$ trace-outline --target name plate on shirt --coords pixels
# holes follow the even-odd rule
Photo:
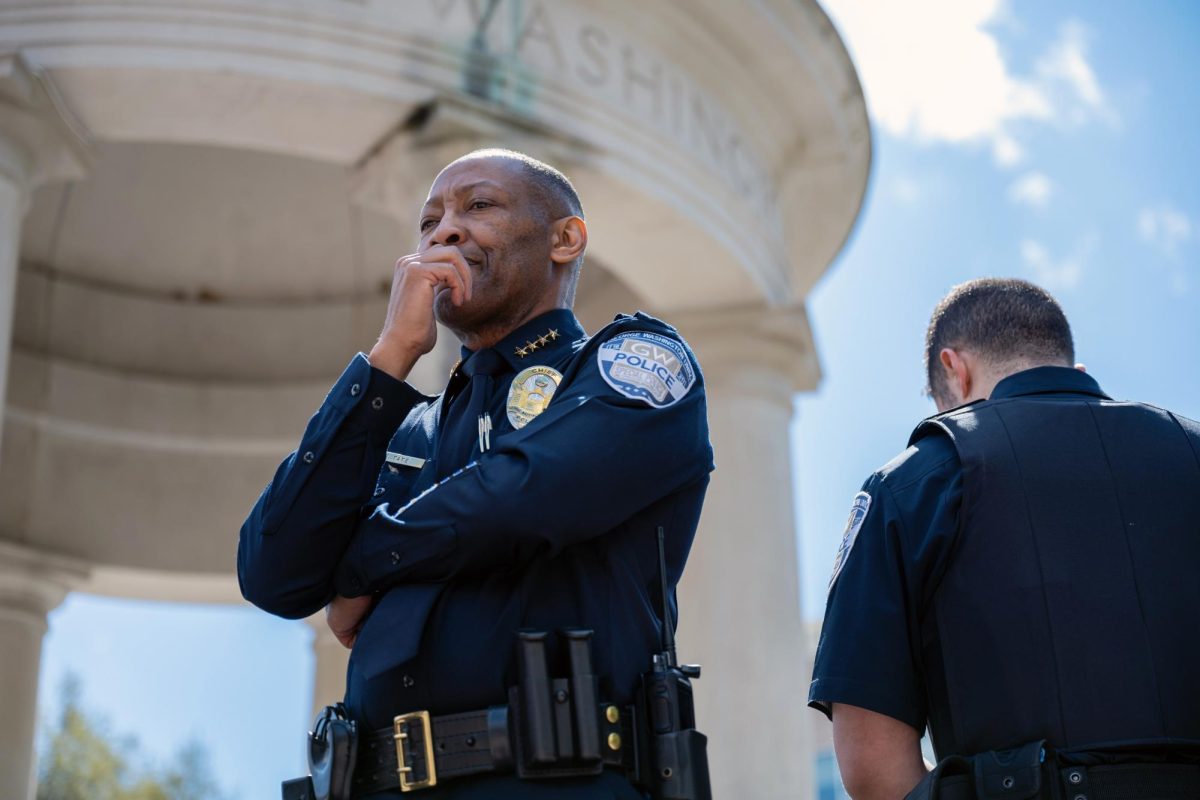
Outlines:
[[[424,466],[425,460],[420,458],[390,451],[386,452],[386,462],[392,464],[420,469]]]

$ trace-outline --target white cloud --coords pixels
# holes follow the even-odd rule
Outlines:
[[[1056,259],[1042,243],[1031,239],[1021,240],[1020,247],[1021,260],[1032,274],[1034,282],[1050,291],[1070,290],[1076,288],[1084,277],[1085,263],[1095,246],[1097,237],[1092,233],[1080,240],[1070,255]]]
[[[822,0],[851,48],[875,122],[891,134],[918,140],[990,145],[997,163],[1008,168],[1021,162],[1023,151],[1014,131],[1017,123],[1076,124],[1096,118],[1115,119],[1088,59],[1084,28],[1077,22],[1063,25],[1058,38],[1037,61],[1032,75],[1014,75],[991,29],[1001,23],[1018,26],[1000,0],[912,0],[908,2],[880,2],[876,0]]]
[[[1115,122],[1115,116],[1107,106],[1105,97],[1093,70],[1087,60],[1086,34],[1082,25],[1075,20],[1064,24],[1059,38],[1038,62],[1037,71],[1042,83],[1049,92],[1062,94],[1065,90],[1066,97],[1060,97],[1060,105],[1069,115],[1070,121],[1077,123],[1086,122],[1092,113],[1110,122]]]
[[[1166,204],[1151,208],[1144,208],[1138,213],[1137,224],[1138,234],[1142,240],[1156,249],[1166,257],[1173,260],[1178,259],[1180,248],[1191,241],[1193,234],[1193,225],[1184,213]]]
[[[890,196],[899,204],[906,207],[911,207],[917,204],[921,198],[922,192],[920,185],[915,179],[907,176],[899,176],[890,184]]]
[[[993,138],[992,144],[993,156],[998,164],[1003,167],[1014,167],[1024,159],[1024,150],[1013,138],[1002,131],[998,131]]]
[[[1041,172],[1033,171],[1023,175],[1011,184],[1008,191],[1008,197],[1013,202],[1027,205],[1034,208],[1045,208],[1054,192],[1054,186],[1051,180]]]
[[[1139,213],[1137,219],[1137,229],[1139,237],[1162,255],[1167,263],[1170,290],[1177,295],[1184,295],[1189,289],[1189,278],[1181,252],[1192,240],[1195,229],[1191,221],[1185,213],[1165,203],[1155,207],[1145,207]]]

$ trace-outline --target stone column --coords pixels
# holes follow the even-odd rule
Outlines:
[[[698,725],[709,737],[709,754],[715,798],[752,797],[762,800],[809,798],[812,790],[812,759],[808,749],[805,699],[808,684],[800,603],[789,440],[793,394],[814,387],[819,373],[805,310],[748,308],[672,318],[697,353],[707,384],[710,426],[716,464],[697,537],[680,590],[679,654],[682,661],[703,664],[703,675],[697,686]]]
[[[16,800],[32,800],[35,792],[35,737],[37,713],[38,681],[42,641],[47,629],[47,614],[61,603],[70,587],[85,576],[85,569],[76,562],[0,542],[0,654],[0,708],[4,708],[4,724],[0,726],[0,797]]]
[[[49,82],[20,54],[0,54],[0,406],[6,395],[8,366],[11,343],[21,223],[34,188],[41,183],[54,180],[82,178],[88,165],[87,151],[80,128],[70,115]]]
[[[314,668],[311,721],[321,709],[328,705],[341,701],[345,697],[347,667],[349,659],[350,651],[341,645],[325,623],[325,612],[321,611],[306,619],[314,634],[313,644]]]

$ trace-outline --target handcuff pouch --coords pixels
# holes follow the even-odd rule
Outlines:
[[[355,721],[349,719],[341,703],[324,708],[318,716],[308,740],[308,752],[310,772],[316,800],[349,800],[356,758],[357,742],[357,727]]]

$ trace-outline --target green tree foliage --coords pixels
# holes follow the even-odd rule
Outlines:
[[[68,676],[62,688],[60,713],[49,729],[39,763],[37,800],[224,800],[208,762],[208,754],[202,745],[194,742],[185,746],[165,769],[140,766],[141,758],[134,738],[116,736],[109,731],[104,721],[91,716],[82,708],[80,683],[76,677]]]

